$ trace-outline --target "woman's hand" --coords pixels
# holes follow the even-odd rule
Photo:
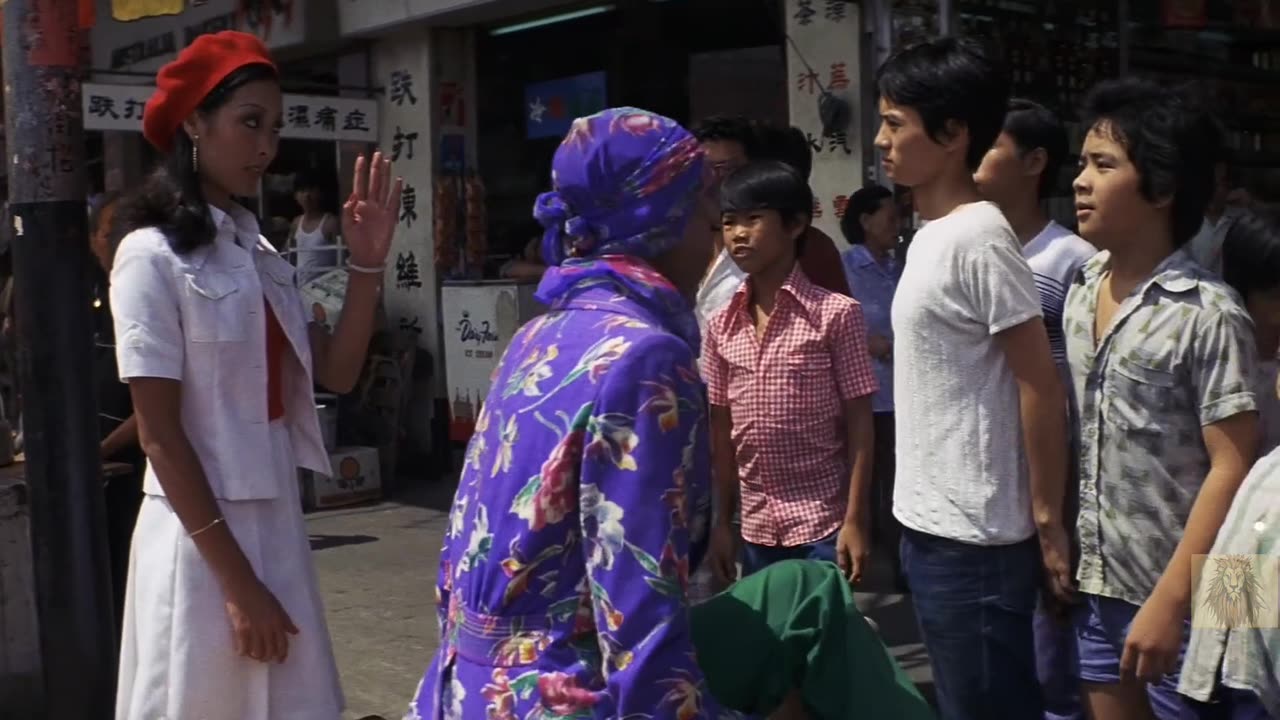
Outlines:
[[[352,194],[344,205],[341,224],[343,239],[348,249],[350,262],[361,267],[380,267],[385,264],[399,217],[403,179],[398,178],[392,183],[391,162],[379,152],[374,155],[371,163],[362,155],[356,160]]]
[[[299,631],[273,594],[254,576],[243,581],[235,583],[226,590],[226,608],[232,627],[235,650],[239,655],[263,662],[285,663],[288,655],[289,635],[297,635]]]

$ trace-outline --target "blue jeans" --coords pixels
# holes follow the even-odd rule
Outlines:
[[[778,562],[797,559],[836,562],[836,546],[838,531],[828,537],[813,543],[789,547],[761,545],[749,542],[743,542],[742,577],[748,576]]]
[[[1036,653],[1037,673],[1041,684],[1045,706],[1044,720],[1086,720],[1081,697],[1076,658],[1075,631],[1070,617],[1060,618],[1053,615],[1042,606],[1036,610],[1033,623]]]
[[[1041,563],[1038,541],[1034,538],[1008,546],[976,546],[904,528],[901,551],[902,565],[933,673],[940,720],[1034,720],[1043,716],[1043,701],[1036,671],[1033,619],[1040,587]]]

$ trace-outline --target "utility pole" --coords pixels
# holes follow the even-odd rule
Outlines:
[[[77,3],[64,0],[4,0],[3,66],[9,191],[18,356],[37,610],[44,681],[43,707],[34,709],[30,716],[61,720],[94,720],[112,717],[115,679],[115,638],[107,556],[96,406],[93,377],[86,183],[79,67],[81,55]]]

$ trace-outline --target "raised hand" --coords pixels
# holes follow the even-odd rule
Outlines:
[[[389,253],[392,239],[399,217],[403,180],[397,177],[393,183],[391,162],[378,151],[370,162],[362,155],[356,160],[352,194],[344,205],[341,222],[343,239],[348,249],[350,265],[365,268],[378,268],[383,266]]]

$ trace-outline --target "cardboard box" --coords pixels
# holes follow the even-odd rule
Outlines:
[[[381,472],[378,449],[370,447],[344,447],[329,455],[332,471],[328,476],[303,470],[300,474],[304,507],[313,510],[340,507],[381,499],[382,493]]]

